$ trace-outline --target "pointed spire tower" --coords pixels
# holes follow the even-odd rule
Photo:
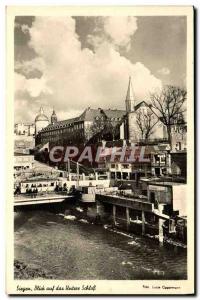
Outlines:
[[[57,122],[57,116],[55,112],[55,110],[53,107],[53,111],[51,117],[51,123],[53,124]]]
[[[135,105],[135,96],[133,92],[131,77],[130,75],[129,80],[129,81],[127,93],[125,102],[126,104],[126,110],[127,112],[131,112],[134,111]]]
[[[40,115],[43,115],[44,113],[43,107],[41,105],[39,112]]]

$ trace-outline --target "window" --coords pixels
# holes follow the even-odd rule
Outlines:
[[[129,165],[128,164],[124,164],[121,166],[125,169],[128,169],[129,167]]]
[[[111,172],[111,179],[115,179],[115,172]]]

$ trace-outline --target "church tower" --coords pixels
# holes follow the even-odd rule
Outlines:
[[[131,112],[135,110],[134,107],[135,109],[135,96],[133,92],[131,77],[130,75],[129,80],[129,81],[127,93],[125,102],[126,104],[126,111],[127,113]]]
[[[47,126],[48,126],[49,122],[48,118],[44,113],[43,107],[41,107],[39,112],[35,119],[35,136],[37,135],[39,131],[40,131]]]
[[[136,129],[137,128],[136,117],[136,113],[135,109],[136,101],[132,86],[131,75],[129,78],[128,89],[127,91],[125,103],[126,103],[127,121],[127,131],[126,129],[127,134],[127,138],[128,138],[130,142],[136,142],[138,139],[138,133]]]
[[[57,122],[57,116],[54,109],[53,110],[51,117],[51,123],[53,124]]]

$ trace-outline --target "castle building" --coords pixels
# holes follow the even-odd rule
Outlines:
[[[95,109],[88,107],[80,116],[73,118],[61,121],[56,121],[57,118],[55,118],[56,114],[53,112],[51,120],[51,124],[42,128],[38,133],[36,139],[36,145],[41,145],[45,144],[49,142],[51,146],[52,145],[70,145],[85,144],[94,134],[92,129],[93,125],[106,121],[108,121],[112,124],[113,128],[121,123],[127,111],[121,110],[116,110],[108,109],[104,110],[100,108]]]
[[[35,142],[36,146],[42,146],[49,142],[49,147],[56,145],[64,146],[69,145],[77,145],[89,143],[94,144],[103,140],[107,141],[124,140],[133,143],[157,144],[161,143],[168,144],[167,133],[165,126],[154,114],[149,103],[143,100],[136,103],[136,98],[133,91],[133,87],[131,77],[129,77],[128,87],[125,100],[125,104],[126,110],[108,109],[94,109],[89,107],[83,111],[83,113],[77,117],[65,120],[58,121],[54,108],[51,117],[50,125],[47,117],[41,107],[40,112],[36,117],[35,122],[36,137]],[[179,149],[186,151],[186,125],[185,123],[181,130],[180,124],[175,124],[172,129],[172,148],[176,153]],[[108,132],[103,136],[100,128],[103,122],[107,123],[108,127]],[[144,127],[150,123],[150,129]],[[95,126],[98,133],[93,131]]]
[[[41,107],[38,115],[36,116],[35,121],[35,136],[44,128],[48,126],[49,122],[48,118],[44,113],[44,111],[42,107]]]

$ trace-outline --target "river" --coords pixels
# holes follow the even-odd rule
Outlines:
[[[20,261],[26,265],[32,267],[38,267],[42,269],[54,279],[67,280],[76,280],[80,279],[97,280],[122,280],[157,279],[187,279],[187,258],[186,251],[162,248],[155,242],[145,238],[132,234],[131,236],[122,232],[114,232],[105,227],[107,226],[90,224],[75,220],[66,219],[61,215],[41,210],[39,211],[27,211],[15,213],[15,259]]]

